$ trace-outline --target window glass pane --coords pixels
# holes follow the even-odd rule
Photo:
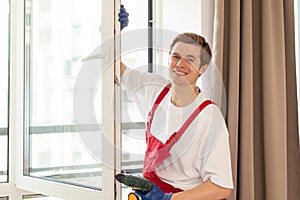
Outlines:
[[[0,42],[0,86],[1,84],[0,91],[0,146],[0,182],[7,182],[8,178],[7,174],[8,160],[8,76],[9,64],[8,60],[9,44],[9,6],[8,1],[0,1],[0,25],[1,27]]]
[[[76,84],[82,68],[85,62],[83,61],[101,42],[102,0],[26,0],[25,7],[26,20],[25,35],[25,40],[26,98],[26,114],[25,119],[26,129],[25,133],[26,141],[25,147],[24,174],[50,180],[100,189],[102,184],[100,158],[95,156],[91,150],[99,151],[101,147],[101,140],[93,141],[91,148],[84,139],[85,134],[100,135],[99,123],[101,122],[101,102],[101,89],[93,91],[97,109],[97,123],[93,124],[85,123],[78,125],[74,113],[74,97],[77,93]]]
[[[8,200],[10,198],[6,197],[0,197],[0,200]]]

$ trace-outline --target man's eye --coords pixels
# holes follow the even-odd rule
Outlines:
[[[174,59],[180,59],[180,56],[174,55],[171,57]]]

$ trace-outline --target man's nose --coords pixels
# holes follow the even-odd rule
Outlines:
[[[177,62],[176,66],[186,65],[184,64],[186,64],[186,60],[183,58],[179,58],[181,59]]]

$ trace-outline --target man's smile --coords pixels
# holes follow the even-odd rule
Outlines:
[[[173,72],[174,72],[179,75],[187,75],[188,73],[181,70],[179,70],[175,68],[173,68]]]

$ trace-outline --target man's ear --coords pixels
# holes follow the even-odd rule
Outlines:
[[[206,65],[201,66],[199,71],[199,75],[203,74],[207,69],[208,68],[208,64],[204,64]]]

